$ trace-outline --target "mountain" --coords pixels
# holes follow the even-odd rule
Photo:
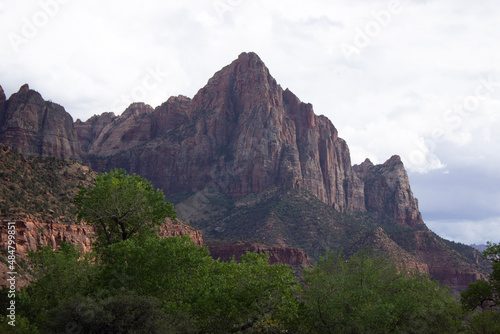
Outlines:
[[[175,205],[183,218],[211,238],[238,238],[304,249],[314,261],[323,249],[359,248],[366,244],[397,257],[403,266],[426,271],[459,289],[482,275],[485,269],[472,249],[457,247],[439,238],[426,227],[418,208],[418,202],[412,193],[407,173],[400,158],[395,155],[382,164],[376,166],[368,160],[352,167],[348,146],[329,119],[315,115],[311,104],[304,103],[288,89],[282,89],[260,58],[254,53],[242,53],[236,60],[216,73],[192,99],[184,96],[172,97],[156,109],[143,103],[133,103],[119,116],[109,113],[94,116],[85,122],[72,120],[62,107],[42,100],[41,95],[25,86],[7,100],[0,95],[0,140],[24,154],[77,158],[98,171],[107,171],[113,168],[122,168],[145,177],[162,190]],[[24,119],[38,120],[33,124]]]
[[[0,93],[0,143],[11,147],[15,147],[18,152],[27,155],[35,155],[79,158],[81,153],[77,136],[73,123],[72,117],[65,111],[63,107],[50,101],[45,101],[38,92],[29,89],[27,84],[22,86],[18,92],[14,94],[6,101],[3,88]]]

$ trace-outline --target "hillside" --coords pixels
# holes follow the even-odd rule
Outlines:
[[[233,198],[213,190],[197,193],[187,197],[171,197],[170,200],[175,203],[180,216],[184,217],[189,224],[201,230],[206,240],[250,240],[303,249],[313,260],[317,260],[327,249],[344,252],[348,256],[365,246],[394,258],[400,268],[425,272],[456,290],[464,290],[470,282],[482,277],[488,271],[489,265],[483,261],[479,253],[467,246],[453,243],[441,238],[428,229],[425,225],[409,226],[398,222],[389,216],[366,212],[340,213],[324,203],[306,190],[294,189],[273,188],[258,194],[252,194],[239,198]]]
[[[63,223],[75,223],[73,198],[82,186],[88,186],[94,182],[97,174],[88,167],[72,159],[60,159],[53,157],[25,157],[13,151],[7,146],[0,144],[0,216],[12,218],[25,218],[29,215],[31,219],[46,220],[56,220]]]

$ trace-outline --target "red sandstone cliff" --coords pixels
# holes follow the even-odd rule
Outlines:
[[[309,256],[304,252],[297,248],[265,245],[260,243],[252,243],[242,242],[234,243],[212,242],[208,244],[208,246],[211,256],[216,259],[220,259],[222,261],[229,261],[234,257],[236,261],[240,260],[241,256],[246,254],[246,252],[253,252],[269,254],[269,264],[285,263],[295,268],[302,268],[310,266]]]
[[[363,182],[364,186],[365,204],[367,211],[387,214],[396,219],[399,223],[408,225],[413,227],[420,226],[424,226],[421,214],[418,208],[418,202],[411,190],[409,179],[403,164],[399,156],[393,156],[383,164],[374,166],[368,158],[362,164],[352,167],[356,173]]]
[[[381,166],[351,166],[348,146],[338,135],[336,128],[326,117],[315,115],[311,104],[302,103],[290,90],[281,88],[258,56],[253,53],[243,53],[232,63],[216,73],[192,99],[183,96],[173,97],[155,109],[143,103],[134,103],[119,116],[107,113],[73,124],[71,117],[61,106],[43,100],[41,96],[26,85],[6,100],[2,90],[0,94],[0,141],[27,155],[47,155],[82,158],[98,171],[122,168],[148,178],[167,195],[189,191],[199,191],[209,187],[231,196],[242,196],[263,191],[273,186],[306,189],[339,211],[368,211],[390,214],[400,222],[412,225],[422,224],[417,202],[411,193],[407,176],[401,161],[392,159]]]
[[[76,132],[74,128],[72,117],[65,111],[63,107],[50,101],[44,101],[39,93],[29,89],[28,85],[23,85],[18,92],[14,94],[6,101],[0,103],[0,142],[8,146],[15,148],[18,152],[28,156],[39,155],[43,156],[70,157],[79,158],[81,154],[79,143]],[[5,100],[0,96],[0,101]],[[4,95],[3,90],[0,95]]]

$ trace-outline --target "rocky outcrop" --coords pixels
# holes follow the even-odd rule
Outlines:
[[[85,252],[89,251],[91,247],[93,230],[87,225],[69,225],[51,221],[40,221],[28,219],[15,219],[16,233],[16,244],[17,252],[21,257],[25,257],[29,251],[34,251],[41,247],[50,247],[55,250],[63,242],[67,242],[73,244],[78,249]],[[7,249],[8,241],[8,220],[2,220],[0,223],[0,249]]]
[[[427,263],[431,277],[449,286],[455,291],[462,291],[468,288],[468,284],[474,282],[479,279],[486,279],[486,276],[476,270],[469,264],[463,259],[463,255],[456,252],[450,252],[442,242],[438,242],[434,234],[430,230],[420,231],[415,233],[416,245],[415,251],[418,257]],[[480,259],[476,258],[476,261]]]
[[[310,261],[308,255],[298,248],[265,245],[261,243],[247,243],[243,242],[233,243],[213,242],[208,244],[208,246],[211,256],[216,259],[220,259],[222,261],[229,261],[234,257],[236,261],[240,261],[241,256],[246,254],[248,252],[264,253],[269,255],[269,264],[279,264],[277,263],[287,264],[294,268],[305,268],[310,267]]]
[[[203,246],[203,239],[202,232],[188,225],[178,222],[174,222],[169,219],[166,223],[160,226],[159,235],[161,237],[176,237],[189,236],[193,242],[195,244],[199,246]]]
[[[1,85],[0,87],[0,125],[1,123],[2,125],[5,114],[4,115],[5,111],[6,97],[3,89]]]
[[[364,197],[366,210],[370,212],[375,212],[388,215],[394,218],[401,224],[405,224],[413,227],[424,226],[421,214],[418,208],[418,202],[412,193],[408,176],[403,164],[399,156],[395,155],[381,165],[375,165],[367,158],[362,164],[353,166],[354,170],[363,183],[364,187]]]
[[[91,146],[96,140],[100,135],[104,128],[117,118],[113,112],[106,112],[100,115],[95,115],[93,116],[85,122],[82,122],[79,118],[75,123],[75,128],[81,148],[83,152],[88,152]]]
[[[153,113],[153,108],[143,103],[134,103],[127,108],[121,115],[115,118],[102,129],[89,147],[88,154],[100,156],[110,156],[125,150],[129,150],[151,140],[152,124],[153,120],[151,117],[147,117]]]
[[[39,155],[43,156],[68,157],[79,158],[81,154],[79,143],[73,124],[73,118],[65,111],[63,107],[50,101],[44,101],[39,93],[29,89],[28,85],[23,85],[17,93],[13,94],[5,103],[0,121],[0,142],[11,147],[15,148],[18,152],[28,156]]]
[[[368,247],[377,253],[394,260],[399,270],[410,273],[417,272],[430,274],[429,267],[425,261],[419,256],[405,250],[390,238],[384,230],[380,226],[370,233],[368,233],[365,239],[359,246]]]
[[[56,250],[64,241],[72,244],[78,249],[84,252],[90,251],[94,238],[94,231],[93,227],[83,223],[78,225],[72,224],[63,224],[56,221],[42,221],[28,218],[26,219],[0,220],[0,249],[7,249],[8,241],[8,221],[14,221],[16,228],[16,242],[17,252],[21,257],[25,257],[29,251],[34,251],[41,247],[49,247]],[[165,224],[161,225],[159,235],[162,237],[168,237],[188,235],[194,243],[200,246],[204,244],[201,232],[185,224],[168,220]]]

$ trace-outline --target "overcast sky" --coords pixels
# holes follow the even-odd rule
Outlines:
[[[375,0],[316,1],[268,0],[147,1],[0,0],[0,82],[8,97],[26,82],[46,98],[63,105],[75,120],[110,111],[120,114],[131,101],[143,101],[155,107],[174,95],[193,96],[215,72],[235,59],[241,52],[252,51],[257,53],[283,88],[288,88],[303,101],[313,104],[315,113],[328,116],[350,147],[353,163],[361,163],[367,156],[375,163],[382,163],[396,153],[401,156],[409,173],[411,184],[426,223],[434,231],[445,238],[469,244],[500,241],[500,8],[494,0],[420,0],[383,1]]]

